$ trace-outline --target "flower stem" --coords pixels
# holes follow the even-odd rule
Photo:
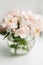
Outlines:
[[[18,54],[16,53],[17,49],[15,47],[15,55]]]

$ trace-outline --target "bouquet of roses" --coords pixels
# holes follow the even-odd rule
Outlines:
[[[29,41],[30,42],[34,39],[36,38],[34,37],[39,37],[41,32],[43,32],[43,16],[34,14],[30,11],[26,12],[24,11],[17,10],[9,12],[3,17],[3,19],[0,23],[0,34],[4,35],[4,40],[7,36],[7,38],[10,42],[9,46],[11,46],[9,47],[15,49],[15,54],[16,52],[16,50],[20,48],[24,50],[28,50],[30,49],[28,48],[32,45],[29,45]],[[28,46],[29,46],[29,47],[28,47]]]

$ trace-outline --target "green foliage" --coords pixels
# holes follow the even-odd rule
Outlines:
[[[12,32],[11,36],[13,39],[12,43],[14,43],[10,45],[10,47],[16,49],[20,49],[20,48],[24,50],[28,50],[28,45],[26,41],[27,40],[23,38],[23,39],[19,36],[15,36]],[[16,45],[14,44],[17,43]],[[24,47],[27,46],[26,48]],[[23,48],[22,46],[23,44]],[[20,46],[19,47],[19,45],[20,45]]]
[[[28,47],[26,39],[22,38],[19,36],[15,36],[15,34],[11,32],[9,32],[3,31],[5,32],[0,32],[0,34],[4,35],[5,36],[4,39],[7,37],[9,37],[8,39],[11,41],[10,39],[9,39],[11,36],[13,40],[12,41],[13,44],[10,45],[10,48],[14,48],[15,50],[16,52],[16,50],[22,48],[20,49],[27,50],[28,50]],[[27,48],[24,47],[27,46]],[[16,45],[14,44],[17,43]],[[22,46],[23,44],[23,48]],[[19,47],[19,45],[20,45],[20,46]]]
[[[17,26],[18,25],[17,29],[19,29],[20,25],[20,21],[18,20]]]
[[[19,36],[16,37],[15,35],[13,38],[13,42],[16,42],[20,44],[21,46],[22,44],[25,45],[27,44],[25,39],[23,37],[23,39]]]
[[[9,32],[5,35],[4,39],[9,36],[10,33]]]
[[[12,48],[16,48],[17,50],[17,45],[13,44],[9,46]]]
[[[17,26],[16,30],[20,28],[20,20],[18,20],[17,25]]]
[[[4,32],[0,32],[1,35],[5,35],[7,32],[5,30]]]
[[[25,46],[21,48],[24,50],[29,50],[27,45],[27,48],[25,48]]]

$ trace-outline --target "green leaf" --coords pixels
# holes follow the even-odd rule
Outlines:
[[[28,51],[29,50],[28,46],[27,48],[24,47],[26,46],[22,47],[23,50],[27,50]]]
[[[13,39],[15,34],[11,32],[11,36]]]
[[[15,37],[14,35],[14,39],[13,42],[19,42],[20,38],[19,36]]]
[[[17,29],[21,28],[20,27],[20,21],[18,20],[17,26],[18,25]]]
[[[17,24],[17,28],[15,28],[16,30],[20,28],[20,20],[18,20]]]
[[[20,38],[20,36],[15,37],[13,38],[13,42],[17,42],[21,45],[26,45],[27,43],[25,39]]]
[[[5,30],[4,32],[0,32],[1,35],[5,35],[7,32]]]
[[[19,39],[19,44],[24,45],[28,44],[27,43],[25,39]]]
[[[17,45],[13,44],[9,46],[12,48],[16,48],[17,50]]]
[[[5,35],[4,39],[9,36],[10,33],[9,32]]]

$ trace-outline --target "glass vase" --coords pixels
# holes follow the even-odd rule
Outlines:
[[[17,40],[16,38],[16,41],[12,41],[15,39],[11,37],[13,36],[11,36],[9,35],[7,39],[7,43],[11,53],[14,55],[22,55],[26,54],[30,51],[33,46],[35,42],[35,38],[31,36],[32,37],[28,37],[21,39],[20,37],[20,40],[19,37],[18,35],[18,38],[16,36]],[[17,41],[18,39],[19,39],[19,40],[18,43]]]

